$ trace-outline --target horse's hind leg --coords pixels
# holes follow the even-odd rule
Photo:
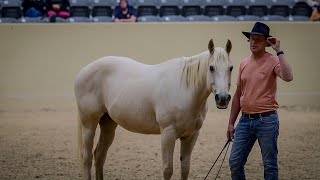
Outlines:
[[[193,149],[199,134],[199,132],[196,132],[195,134],[185,137],[180,138],[181,144],[180,154],[181,168],[181,180],[187,180],[188,178],[190,167],[190,162],[192,151]]]
[[[95,159],[96,179],[98,180],[102,180],[103,178],[103,165],[104,165],[107,153],[108,150],[113,141],[115,134],[115,130],[117,126],[117,125],[110,117],[106,112],[101,118],[99,122],[100,127],[101,131],[100,134],[99,141],[96,148],[94,152]]]

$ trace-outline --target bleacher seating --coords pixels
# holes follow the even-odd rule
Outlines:
[[[22,1],[18,0],[2,0],[1,7],[1,19],[3,20],[2,22],[6,21],[7,22],[15,22],[22,17],[22,5],[21,7]]]
[[[235,17],[227,15],[221,15],[219,16],[215,16],[211,18],[215,21],[237,21],[237,19]]]
[[[199,0],[182,0],[181,4],[182,8],[181,12],[182,16],[188,17],[187,16],[201,15],[202,14],[201,3],[200,5]]]
[[[113,13],[113,11],[111,7],[112,6],[104,5],[96,5],[92,6],[92,17],[105,16],[112,17]]]
[[[209,16],[201,15],[194,15],[192,16],[188,16],[187,19],[189,21],[204,22],[212,21],[212,20]]]
[[[292,8],[292,12],[290,13],[294,16],[305,16],[310,17],[312,13],[312,9],[307,3],[303,2],[300,2],[296,3]]]
[[[157,16],[158,14],[158,1],[156,0],[138,0],[135,4],[137,11],[137,15],[138,17],[145,16]]]
[[[253,6],[249,6],[247,13],[249,15],[253,15],[261,17],[267,15],[268,13],[268,7],[265,5],[251,5]]]
[[[70,0],[70,12],[72,17],[88,17],[89,19],[90,15],[90,2],[91,4],[90,0]]]
[[[263,16],[262,19],[264,21],[288,21],[289,19],[290,18],[278,15],[265,15],[267,16]]]
[[[22,23],[43,23],[43,17],[23,17],[21,20]]]
[[[142,16],[137,18],[139,19],[136,21],[141,22],[160,22],[161,20],[162,19],[158,16]]]
[[[129,5],[137,12],[137,22],[166,22],[189,21],[276,21],[307,21],[312,13],[312,8],[306,2],[299,0],[129,0]],[[117,10],[118,2],[120,0],[70,0],[70,6],[69,10],[71,15],[72,16],[68,19],[57,18],[56,22],[64,23],[87,22],[113,22],[114,15]],[[36,23],[49,22],[47,17],[32,18],[24,17],[21,6],[22,0],[0,0],[0,23]]]
[[[238,16],[246,15],[246,11],[247,11],[246,7],[243,5],[231,5],[227,7],[226,11],[226,15],[237,17]]]
[[[188,20],[184,17],[180,15],[170,15],[168,16],[163,16],[161,19],[162,22],[179,22],[186,21]]]
[[[271,5],[270,12],[269,14],[272,15],[277,15],[285,17],[289,16],[290,12],[290,9],[288,5],[273,5],[272,7]]]
[[[158,9],[154,6],[139,6],[137,11],[137,15],[138,17],[143,16],[148,16],[152,15],[154,16],[158,15]]]
[[[96,16],[92,18],[92,22],[100,23],[113,22],[113,18],[109,16]]]
[[[241,15],[243,16],[239,16],[238,15],[237,20],[242,21],[261,21],[261,18],[259,16],[251,15]]]
[[[292,16],[288,19],[291,21],[309,21],[309,17],[307,16],[303,16],[296,15]]]
[[[73,23],[84,22],[82,23],[87,22],[91,22],[91,19],[87,17],[70,17],[72,18],[68,18],[69,22]]]

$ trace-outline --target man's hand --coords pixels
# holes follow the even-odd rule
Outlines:
[[[228,126],[227,133],[227,138],[230,142],[234,137],[234,130],[235,132],[234,126],[229,124]]]
[[[271,37],[267,38],[267,40],[268,42],[274,50],[278,53],[280,50],[281,52],[280,44],[280,40],[275,37]]]

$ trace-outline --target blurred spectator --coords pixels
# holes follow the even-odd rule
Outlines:
[[[48,18],[49,16],[50,22],[55,22],[56,17],[60,17],[65,19],[70,17],[70,15],[69,11],[70,5],[68,0],[47,0],[46,2],[47,14]]]
[[[115,19],[114,22],[135,22],[136,20],[136,14],[130,6],[127,0],[120,0],[119,4],[120,5],[116,7]]]
[[[23,12],[24,16],[29,17],[36,17],[43,16],[44,14],[44,1],[42,0],[23,0],[22,4],[23,10]]]
[[[320,5],[316,6],[318,7],[315,7],[310,18],[310,21],[320,21]]]
[[[306,2],[310,5],[308,6],[315,7],[320,5],[320,0],[307,0]]]

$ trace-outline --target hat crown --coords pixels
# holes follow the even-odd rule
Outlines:
[[[269,35],[270,31],[270,28],[265,24],[260,22],[256,22],[253,28],[252,29],[251,33],[260,34],[265,36],[267,37],[271,36]]]

